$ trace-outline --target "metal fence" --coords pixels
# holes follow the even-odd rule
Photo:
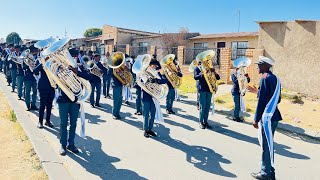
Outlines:
[[[156,56],[157,54],[157,59],[160,60],[166,55],[169,54],[174,54],[176,57],[177,59],[178,53],[178,47],[156,47],[155,52]]]
[[[216,52],[214,57],[213,58],[213,65],[219,65],[220,67],[220,49],[218,48],[188,48],[184,49],[184,59],[183,63],[186,65],[190,64],[196,57],[198,54],[207,50],[214,50]]]
[[[150,46],[130,46],[130,56],[133,56],[138,57],[136,56],[141,55],[146,54],[150,52]]]
[[[126,44],[116,44],[114,47],[114,51],[119,51],[123,53],[126,53]]]

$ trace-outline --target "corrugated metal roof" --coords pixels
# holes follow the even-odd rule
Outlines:
[[[206,34],[198,36],[191,38],[189,39],[191,40],[196,39],[200,39],[217,38],[223,38],[240,37],[251,37],[258,36],[258,32],[237,32],[233,33],[228,33],[212,34]]]

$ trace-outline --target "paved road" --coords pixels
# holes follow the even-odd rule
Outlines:
[[[122,120],[113,120],[111,115],[112,101],[103,97],[101,102],[102,108],[91,108],[89,104],[85,102],[85,108],[87,123],[86,129],[87,135],[85,139],[76,136],[76,144],[82,152],[78,155],[70,154],[60,158],[67,170],[74,179],[203,179],[251,179],[250,174],[259,170],[260,154],[257,137],[257,132],[251,125],[234,122],[217,111],[214,116],[210,116],[210,123],[214,125],[214,130],[200,130],[197,121],[198,113],[193,100],[187,99],[174,103],[175,109],[178,113],[177,115],[165,115],[165,124],[156,124],[155,131],[160,136],[147,139],[143,137],[142,124],[142,116],[134,116],[134,101],[130,107],[122,106],[121,111]],[[276,173],[278,179],[319,179],[320,163],[320,142],[306,138],[302,138],[286,132],[277,132],[275,136],[275,151]],[[58,112],[56,107],[53,111],[52,118],[55,128],[39,130],[43,135],[44,141],[48,141],[58,155],[59,147],[59,123]],[[35,129],[37,122],[37,112],[26,112],[33,121]],[[8,86],[2,89],[9,95],[18,96],[11,92]],[[24,102],[16,100],[16,105],[25,108]],[[164,100],[161,104],[164,112]],[[2,74],[1,83],[4,83]]]

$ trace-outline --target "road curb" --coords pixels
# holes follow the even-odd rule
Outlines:
[[[72,179],[71,175],[67,171],[59,157],[55,152],[48,141],[47,141],[45,137],[35,126],[31,119],[26,113],[24,109],[17,105],[18,101],[16,94],[11,93],[9,89],[6,85],[5,80],[3,74],[0,77],[2,83],[0,83],[0,89],[2,90],[6,97],[10,106],[13,110],[19,123],[22,127],[27,136],[31,143],[36,153],[39,158],[42,165],[49,178],[49,179],[56,180],[61,179],[65,180]]]

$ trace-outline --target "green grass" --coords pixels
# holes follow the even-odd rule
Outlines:
[[[10,113],[10,118],[9,116],[10,120],[10,121],[14,122],[18,121],[17,120],[16,116],[13,110],[11,110]]]
[[[184,75],[182,78],[182,83],[180,87],[178,89],[180,94],[185,95],[183,94],[192,93],[196,93],[197,89],[196,88],[196,81],[194,79],[192,74],[188,75]]]

